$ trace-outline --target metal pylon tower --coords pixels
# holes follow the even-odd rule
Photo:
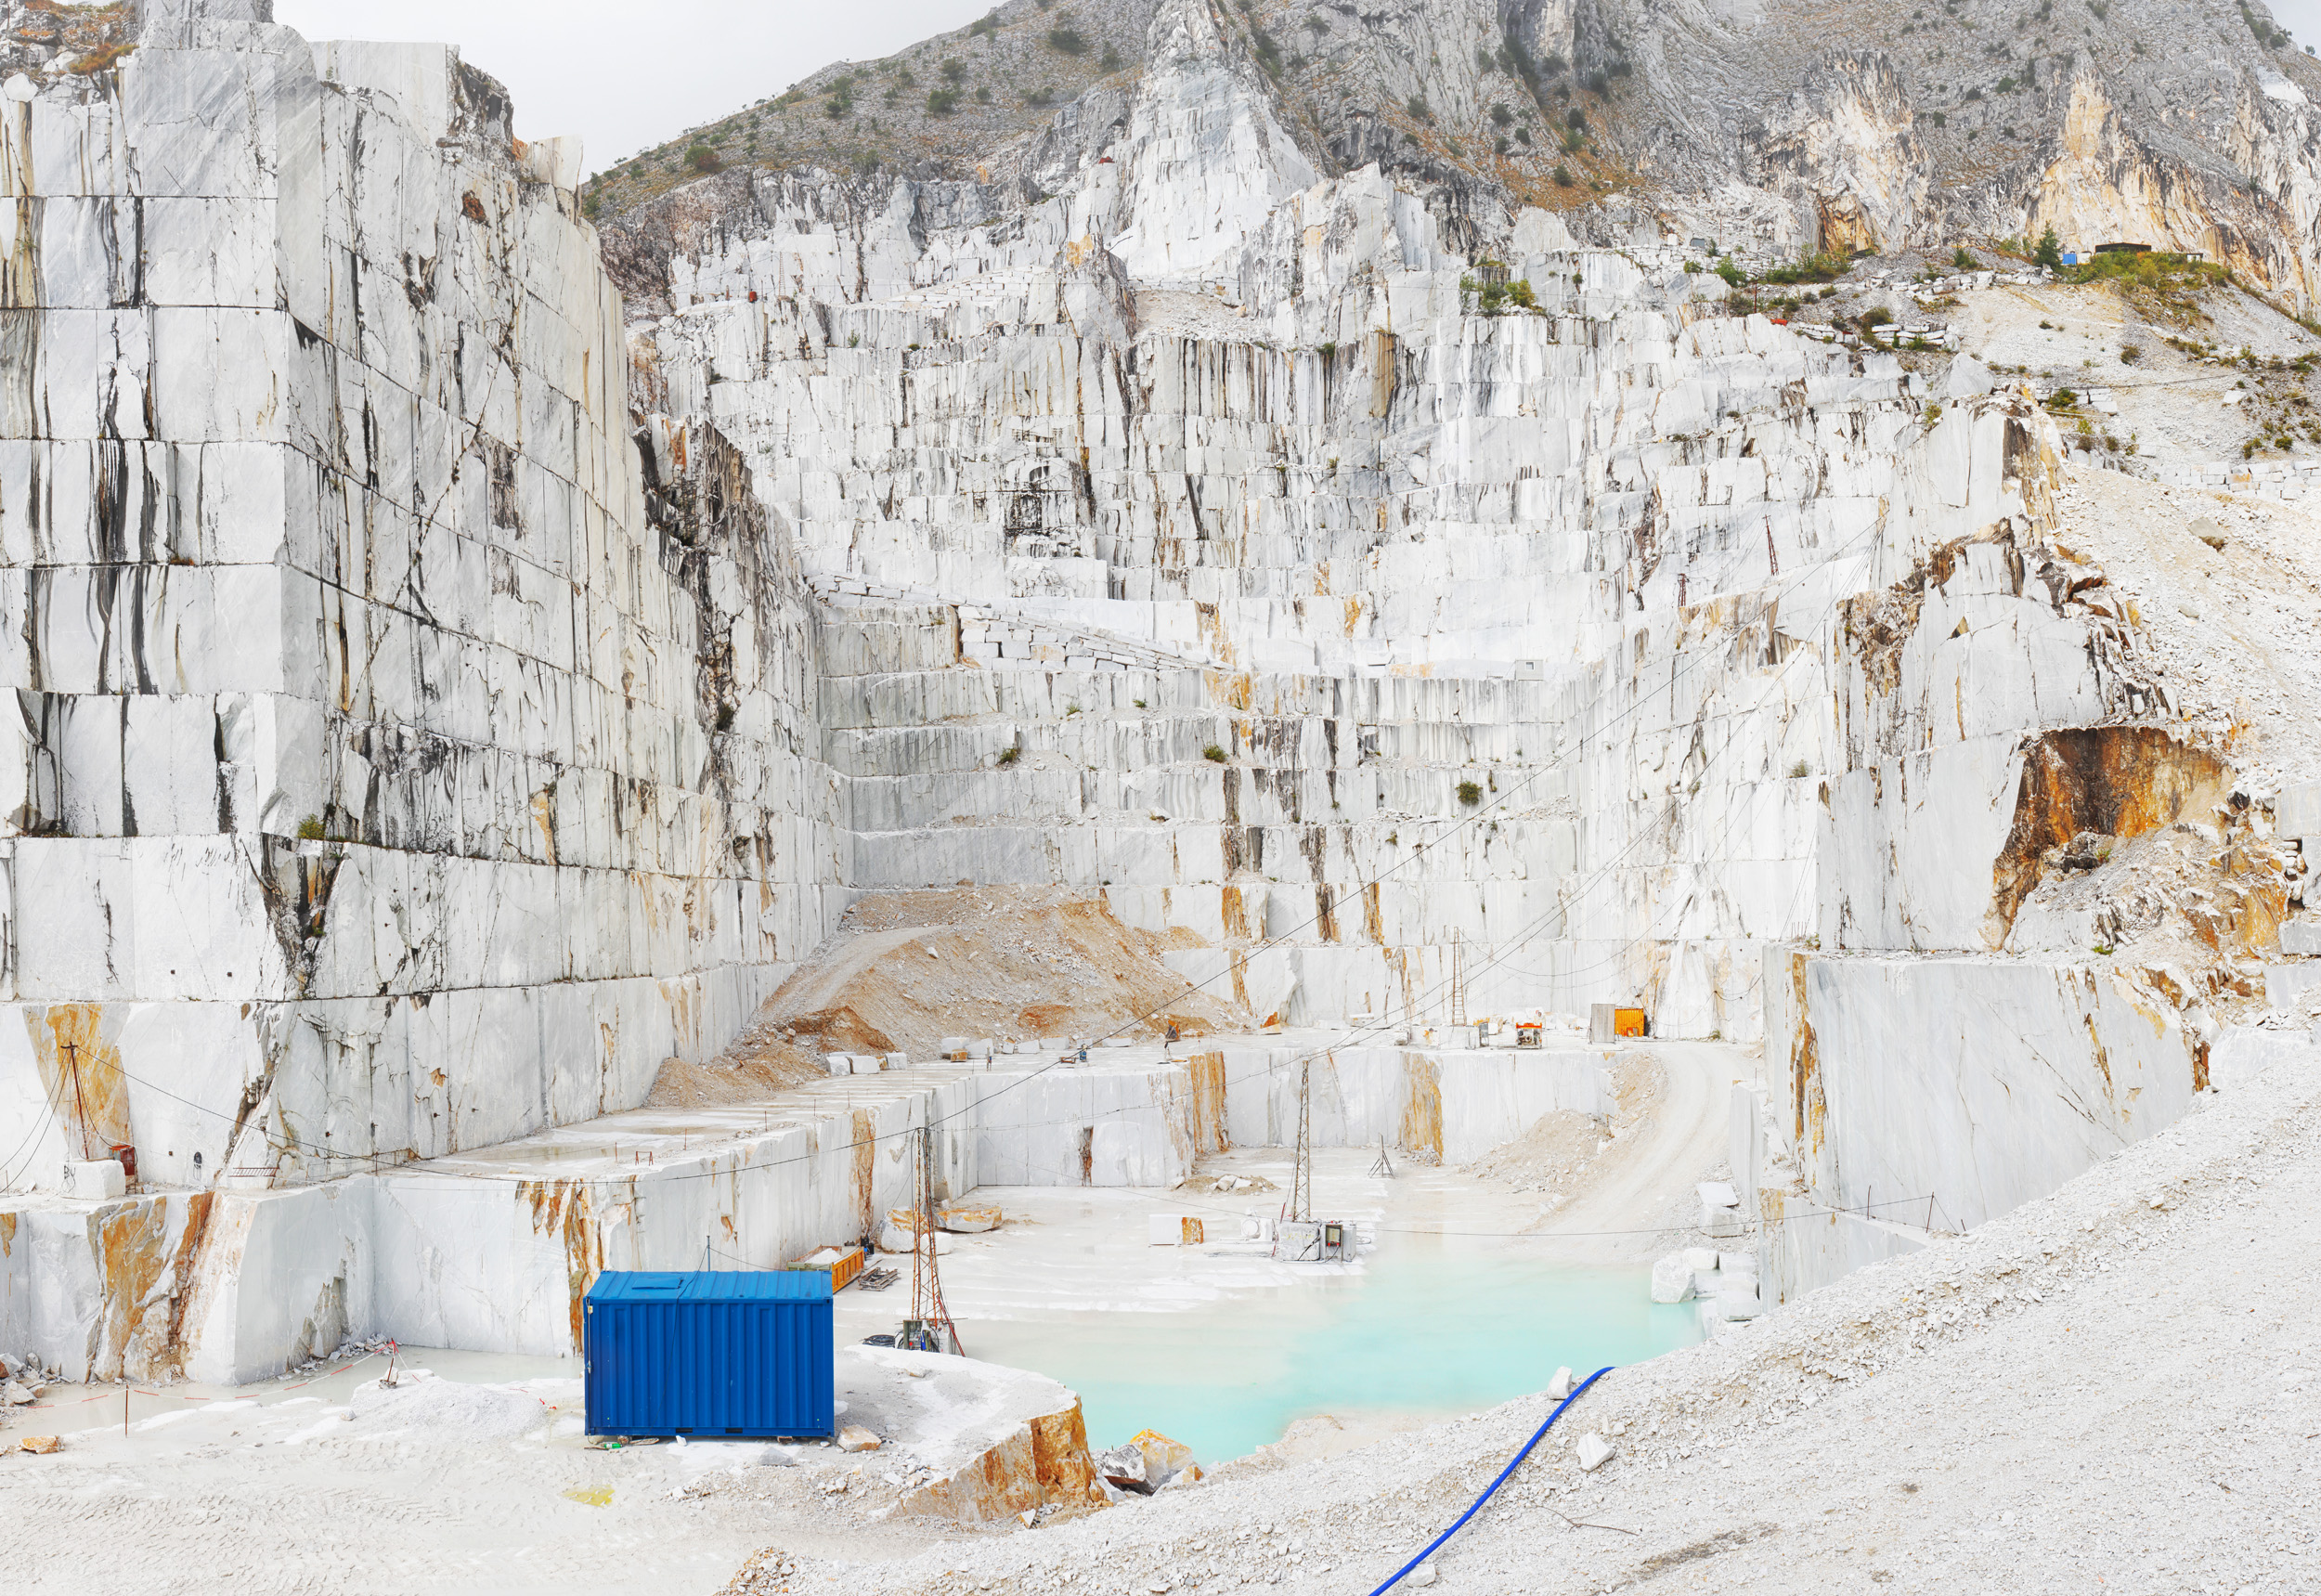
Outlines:
[[[922,1125],[914,1139],[916,1152],[916,1187],[914,1218],[914,1247],[911,1314],[905,1327],[904,1343],[925,1350],[961,1353],[959,1339],[947,1309],[940,1281],[935,1203],[932,1192],[933,1127]]]
[[[1297,1129],[1289,1218],[1293,1221],[1308,1221],[1312,1218],[1311,1067],[1310,1058],[1301,1061]]]
[[[1455,1027],[1468,1024],[1464,979],[1463,931],[1454,928],[1451,934],[1449,980],[1448,985],[1449,1024]]]

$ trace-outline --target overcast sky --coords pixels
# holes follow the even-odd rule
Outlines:
[[[990,8],[993,0],[882,0],[870,5],[816,0],[276,0],[276,17],[314,39],[353,38],[442,41],[459,45],[463,58],[506,83],[514,97],[519,137],[581,135],[588,172],[596,172],[637,151],[788,86],[801,76],[835,60],[876,58],[936,32],[960,27]],[[2270,11],[2299,43],[2321,45],[2321,0],[2271,0]]]
[[[2300,48],[2308,44],[2321,47],[2321,0],[2272,0],[2268,7],[2276,22],[2290,32]]]
[[[276,0],[276,18],[313,39],[388,39],[456,44],[463,58],[506,83],[514,97],[517,136],[528,138],[579,134],[590,173],[781,89],[836,59],[875,59],[932,34],[963,26],[992,6],[993,0],[881,0],[873,5],[802,0]]]

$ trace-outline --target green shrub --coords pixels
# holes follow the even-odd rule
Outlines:
[[[1567,166],[1560,163],[1553,169],[1552,175],[1553,180],[1557,185],[1566,188],[1574,186],[1574,177]]]
[[[1490,119],[1497,127],[1505,128],[1512,124],[1514,118],[1513,112],[1504,102],[1493,104],[1489,111]]]
[[[2068,280],[2081,283],[2115,279],[2124,287],[2149,290],[2167,295],[2196,291],[2215,285],[2230,275],[2227,268],[2218,263],[2192,260],[2183,255],[2160,251],[2110,252],[2087,257],[2063,273]]]
[[[299,821],[296,827],[296,836],[303,840],[322,840],[326,835],[323,821],[317,815],[309,814]]]
[[[1000,25],[999,13],[995,9],[969,25],[967,32],[970,38],[980,36],[988,37],[995,36]]]
[[[1116,72],[1122,67],[1123,61],[1117,48],[1108,44],[1099,61],[1100,70],[1108,73]]]
[[[707,174],[719,171],[722,163],[717,152],[709,145],[697,143],[688,149],[684,156],[685,164],[697,173]]]
[[[950,88],[931,90],[927,97],[926,107],[929,113],[940,116],[953,114],[957,108],[960,97],[959,91]]]
[[[1770,268],[1761,275],[1760,280],[1769,284],[1788,285],[1832,281],[1850,270],[1850,260],[1833,252],[1820,252],[1791,265]]]
[[[965,64],[955,58],[947,58],[941,62],[940,70],[940,74],[946,83],[954,86],[963,81],[966,71]]]
[[[1012,746],[1002,750],[997,757],[997,763],[1002,766],[1010,766],[1019,759],[1021,751],[1019,747]]]
[[[1962,245],[1954,248],[1951,263],[1952,267],[1957,270],[1967,271],[1979,269],[1979,262]]]
[[[1477,805],[1483,797],[1483,788],[1472,780],[1458,783],[1457,795],[1460,804],[1470,807]]]
[[[1406,102],[1406,110],[1408,115],[1420,122],[1431,125],[1434,120],[1429,105],[1423,95],[1413,94]]]
[[[1079,57],[1087,51],[1088,42],[1084,34],[1075,28],[1064,24],[1049,29],[1045,36],[1046,45],[1061,54],[1071,57]]]
[[[1220,746],[1213,743],[1205,746],[1202,752],[1203,758],[1212,762],[1224,763],[1227,759],[1226,751]]]

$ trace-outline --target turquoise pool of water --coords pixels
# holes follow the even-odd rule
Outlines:
[[[1241,1456],[1275,1441],[1298,1419],[1327,1412],[1342,1420],[1447,1416],[1484,1408],[1543,1388],[1560,1365],[1584,1375],[1601,1366],[1632,1364],[1699,1340],[1693,1309],[1651,1303],[1648,1269],[1546,1264],[1523,1258],[1520,1251],[1388,1233],[1360,1272],[1313,1275],[1282,1288],[1242,1293],[1177,1313],[1085,1312],[1040,1321],[961,1319],[960,1330],[972,1356],[1047,1374],[1080,1394],[1093,1447],[1112,1447],[1145,1427],[1171,1434],[1206,1462]]]

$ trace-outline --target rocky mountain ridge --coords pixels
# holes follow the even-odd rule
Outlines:
[[[1339,175],[1370,164],[1428,200],[1456,246],[1474,253],[1493,243],[1488,212],[1526,203],[1561,213],[1578,237],[1603,243],[1672,235],[1770,256],[1925,250],[2034,239],[2051,226],[2067,245],[2128,241],[2205,253],[2302,306],[2321,284],[2321,158],[2313,106],[2321,71],[2259,6],[2218,0],[1951,0],[1951,4],[1642,4],[1638,0],[1396,0],[1371,6],[1210,0],[1197,9],[1216,60],[1273,118],[1316,175]],[[968,28],[877,62],[825,68],[782,96],[621,163],[590,188],[598,214],[654,224],[657,213],[703,202],[669,193],[712,164],[751,182],[783,172],[836,174],[880,192],[892,180],[992,184],[1001,208],[1032,203],[1127,134],[1126,110],[1191,23],[1180,18],[1150,32],[1150,0],[1015,0]]]

